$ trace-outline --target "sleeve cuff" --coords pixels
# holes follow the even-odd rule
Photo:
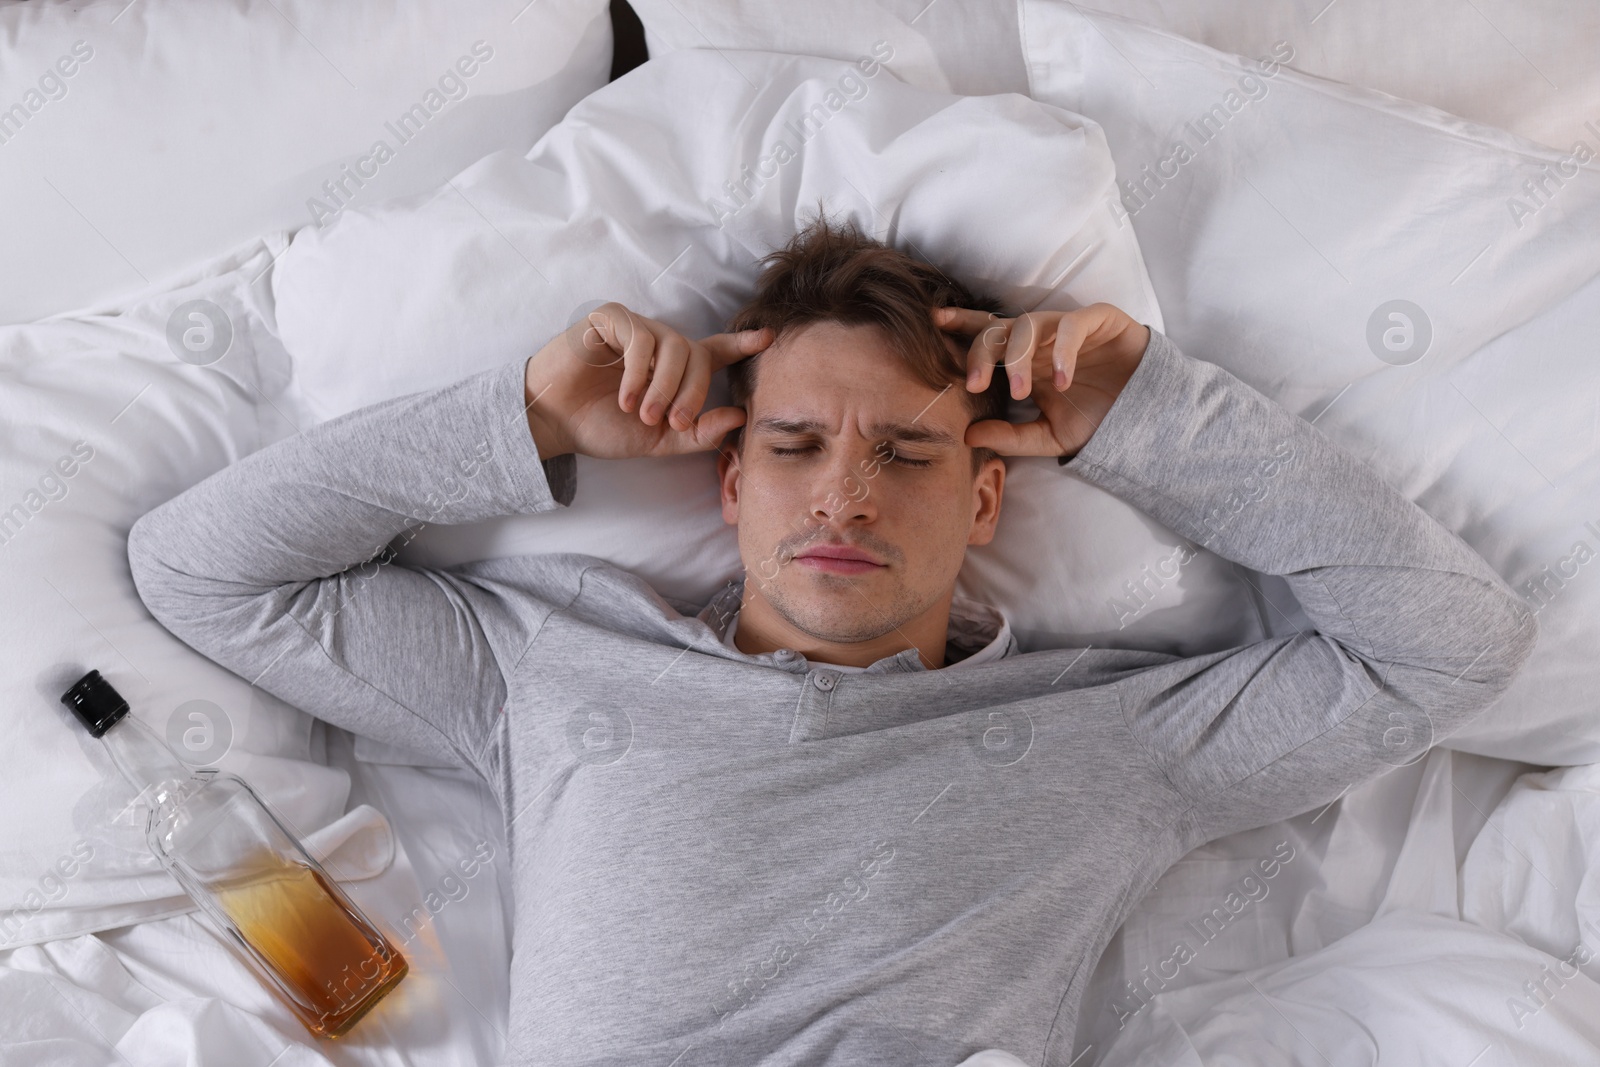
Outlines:
[[[570,505],[575,494],[576,454],[566,453],[547,460],[541,460],[541,466],[544,473],[548,492],[552,499],[564,506]]]
[[[525,376],[526,360],[514,360],[486,374],[492,375],[490,417],[496,428],[496,453],[504,456],[507,479],[516,486],[522,512],[542,512],[569,505],[574,497],[576,485],[576,455],[568,453],[546,459],[540,456],[526,417]]]

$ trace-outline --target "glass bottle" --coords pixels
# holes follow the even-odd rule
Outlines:
[[[190,771],[155,733],[128,712],[128,702],[93,669],[60,698],[94,737],[98,737],[121,773],[139,793],[147,813],[146,836],[150,849],[220,932],[222,940],[239,945],[246,963],[315,1036],[341,1037],[408,973],[407,961],[241,778],[212,768]]]

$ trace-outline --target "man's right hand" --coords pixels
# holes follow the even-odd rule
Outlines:
[[[740,407],[719,407],[701,413],[714,371],[762,351],[772,342],[770,329],[713,335],[693,342],[672,328],[611,301],[586,315],[528,360],[525,372],[525,402],[530,430],[543,460],[569,452],[605,459],[678,455],[713,449],[728,432],[744,424],[746,411]]]

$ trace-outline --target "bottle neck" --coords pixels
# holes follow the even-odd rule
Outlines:
[[[123,777],[155,808],[177,798],[193,775],[193,770],[180,761],[165,742],[148,727],[131,714],[127,714],[103,734],[100,740]]]

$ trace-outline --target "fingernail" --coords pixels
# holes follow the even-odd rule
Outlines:
[[[1010,377],[1011,392],[1014,394],[1021,392],[1023,387],[1023,380],[1020,374],[1012,373]]]

